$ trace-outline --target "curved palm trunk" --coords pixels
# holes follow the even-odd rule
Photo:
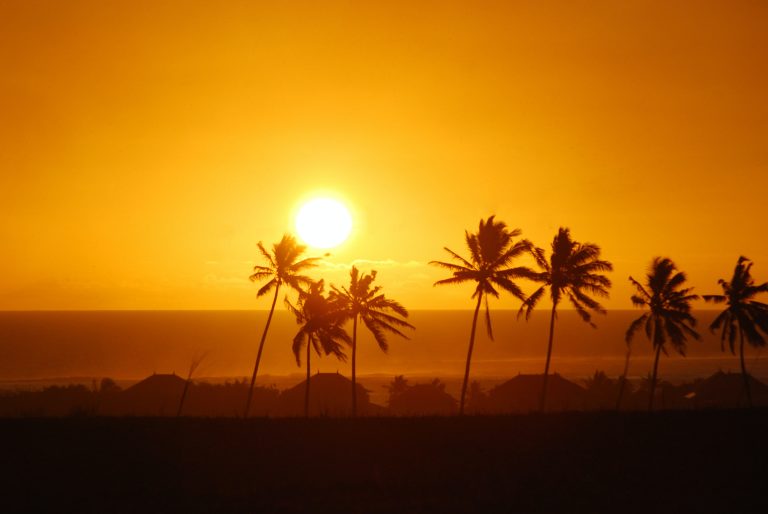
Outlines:
[[[189,385],[191,381],[191,372],[190,374],[185,382],[184,386],[177,411],[176,417],[180,417],[182,413],[183,407],[188,391]]]
[[[749,377],[746,368],[744,354],[744,336],[741,328],[739,328],[740,336],[740,362],[742,375],[744,383],[744,390],[747,400],[748,407],[753,407]]]
[[[660,344],[657,347],[655,356],[652,376],[650,390],[648,408],[649,413],[653,408],[657,378],[658,367],[661,350],[662,348]]]
[[[310,396],[310,390],[311,368],[310,363],[311,353],[311,349],[313,342],[313,337],[310,337],[307,343],[307,352],[306,359],[307,365],[306,376],[305,399],[305,418],[309,418]]]
[[[353,322],[352,351],[351,367],[352,381],[352,417],[356,417],[357,413],[356,376],[356,339],[357,331],[358,315],[355,315]]]
[[[550,365],[553,342],[555,319],[557,303],[553,302],[550,321],[549,334],[548,347],[543,380],[541,396],[540,401],[539,410],[543,412],[546,407],[546,401],[549,369]]]
[[[273,300],[269,314],[261,338],[254,369],[251,380],[246,404],[244,414],[244,418],[248,417],[252,400],[255,382],[262,354],[263,349],[268,331],[273,315],[280,287],[279,282],[276,286]]]
[[[632,346],[628,345],[625,359],[625,363],[623,373],[620,379],[618,396],[616,404],[616,411],[620,410],[621,403],[622,401],[629,369],[630,360],[631,352],[631,347]]]
[[[475,338],[477,321],[482,298],[482,293],[479,293],[476,307],[474,312],[469,343],[468,353],[467,358],[464,377],[462,387],[460,401],[459,416],[464,414],[465,399],[469,376],[471,360]]]

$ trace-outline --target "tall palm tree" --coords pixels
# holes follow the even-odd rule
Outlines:
[[[531,250],[532,244],[526,239],[514,241],[522,232],[518,229],[509,230],[504,222],[494,220],[495,216],[491,216],[486,220],[480,220],[477,233],[465,232],[465,239],[469,252],[469,258],[465,259],[445,246],[444,250],[459,264],[439,261],[433,261],[429,263],[448,270],[452,273],[452,277],[438,281],[433,285],[458,284],[468,282],[476,283],[475,289],[471,297],[476,300],[470,334],[468,351],[460,400],[459,415],[464,414],[465,398],[468,384],[478,316],[481,305],[485,299],[486,329],[489,336],[493,340],[493,334],[488,299],[488,295],[499,298],[499,288],[522,300],[526,300],[523,292],[513,279],[530,276],[532,272],[528,268],[522,267],[509,268],[510,263],[520,255]]]
[[[311,284],[308,290],[300,292],[297,305],[292,305],[286,296],[285,303],[288,310],[294,314],[297,324],[302,325],[293,340],[292,349],[298,366],[301,366],[301,352],[306,345],[306,377],[305,400],[305,417],[309,417],[310,382],[311,374],[311,349],[313,348],[318,355],[322,355],[321,351],[327,355],[332,354],[342,361],[346,361],[346,356],[343,350],[343,343],[350,344],[350,338],[342,326],[344,319],[344,313],[334,309],[332,303],[323,295],[324,281],[320,280]]]
[[[548,288],[552,302],[547,353],[539,406],[541,411],[545,410],[548,380],[552,349],[557,308],[563,299],[567,298],[584,321],[595,327],[590,311],[605,314],[605,309],[589,295],[607,297],[611,282],[603,273],[613,270],[611,262],[600,259],[600,247],[591,243],[580,243],[571,239],[570,229],[561,227],[552,242],[549,260],[542,248],[535,248],[532,254],[541,271],[530,277],[535,281],[544,283],[522,304],[518,317],[524,310],[527,319]]]
[[[721,330],[721,349],[725,351],[725,342],[727,338],[731,352],[735,355],[735,342],[738,335],[739,341],[739,354],[741,368],[748,405],[752,407],[752,400],[748,374],[746,368],[744,357],[744,345],[745,341],[755,348],[764,347],[766,343],[765,335],[768,335],[768,305],[753,299],[760,293],[768,292],[768,282],[756,286],[751,273],[752,262],[744,256],[738,258],[730,283],[720,278],[718,282],[722,288],[724,295],[702,295],[705,301],[717,304],[725,303],[727,307],[715,319],[709,327],[711,331]]]
[[[254,266],[253,273],[249,278],[252,282],[269,281],[257,291],[257,297],[261,297],[274,289],[274,295],[268,317],[261,338],[251,381],[244,413],[244,417],[248,417],[253,395],[254,387],[267,334],[273,315],[280,288],[284,285],[299,292],[302,286],[312,282],[309,278],[300,273],[315,266],[318,258],[311,258],[299,259],[307,248],[299,244],[292,235],[287,234],[282,237],[281,241],[273,245],[271,255],[259,241],[257,247],[268,265],[264,266],[258,265]]]
[[[344,312],[347,319],[352,320],[353,325],[352,338],[352,417],[356,416],[357,412],[356,368],[357,328],[359,319],[370,330],[381,350],[386,353],[388,351],[387,332],[406,338],[408,337],[398,329],[403,328],[415,328],[403,319],[408,317],[408,311],[396,301],[387,298],[381,291],[381,286],[372,286],[377,275],[377,271],[362,275],[354,265],[350,273],[350,283],[349,287],[338,288],[332,285],[331,300],[340,311]]]
[[[652,343],[655,354],[649,394],[648,411],[652,410],[657,382],[659,358],[661,353],[668,354],[665,344],[667,340],[681,355],[685,355],[687,336],[699,341],[700,337],[695,329],[696,319],[690,314],[692,301],[698,299],[697,295],[691,294],[692,288],[684,288],[683,286],[687,279],[685,273],[678,271],[676,265],[668,258],[655,257],[646,276],[646,283],[642,284],[630,276],[629,280],[637,290],[631,297],[632,305],[648,310],[628,326],[625,338],[629,345],[638,329],[643,326],[647,337]]]

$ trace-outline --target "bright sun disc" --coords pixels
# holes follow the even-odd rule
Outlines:
[[[309,201],[302,206],[297,215],[295,224],[298,235],[304,242],[313,247],[320,248],[331,248],[343,243],[349,236],[352,226],[351,216],[347,208],[341,203],[335,200],[327,198],[318,198]]]

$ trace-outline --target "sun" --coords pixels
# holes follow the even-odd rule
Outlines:
[[[337,246],[344,242],[349,237],[352,227],[352,218],[348,209],[339,201],[329,198],[315,198],[304,203],[299,210],[295,222],[295,228],[300,238],[307,244],[313,247],[325,249]]]

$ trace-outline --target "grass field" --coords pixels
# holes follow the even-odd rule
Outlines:
[[[212,419],[108,418],[0,419],[0,438],[3,442],[1,512],[362,512],[768,512],[768,410],[742,411],[665,412],[654,414],[577,413],[492,417],[328,419]]]

